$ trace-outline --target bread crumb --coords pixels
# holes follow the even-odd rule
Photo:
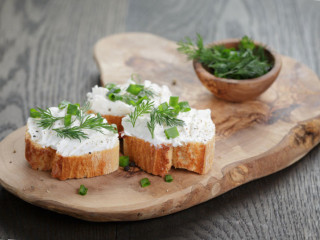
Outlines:
[[[168,190],[167,188],[166,192],[170,191]]]
[[[16,153],[16,150],[13,150],[13,153]]]
[[[51,192],[47,189],[46,192],[49,193]]]
[[[171,84],[173,85],[171,86],[175,86],[177,84],[177,80],[173,79]]]

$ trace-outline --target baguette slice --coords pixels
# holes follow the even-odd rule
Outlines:
[[[142,169],[151,174],[162,176],[162,177],[168,173],[172,166],[176,168],[181,168],[201,174],[206,174],[211,168],[213,163],[215,147],[215,126],[211,118],[211,110],[200,110],[192,109],[189,111],[179,113],[178,118],[184,121],[184,125],[176,127],[180,134],[174,138],[167,138],[165,131],[169,127],[157,124],[154,127],[153,136],[150,132],[147,127],[150,122],[150,114],[145,114],[136,119],[135,126],[129,121],[128,116],[123,118],[122,123],[124,127],[123,140],[124,153]]]
[[[51,170],[51,174],[52,176],[61,180],[64,180],[72,178],[76,178],[93,177],[108,174],[112,172],[117,170],[119,166],[119,143],[111,149],[107,149],[102,151],[93,152],[90,154],[86,154],[78,156],[63,156],[59,154],[53,149],[49,147],[43,147],[37,143],[31,140],[31,136],[27,130],[25,139],[26,145],[25,152],[25,156],[27,160],[33,169],[45,171]]]
[[[163,177],[169,172],[172,166],[176,168],[181,168],[201,174],[206,174],[210,169],[213,163],[215,139],[214,137],[205,144],[201,143],[188,143],[182,146],[173,147],[171,144],[163,144],[158,147],[141,139],[131,136],[126,136],[123,138],[124,142],[124,155],[129,156],[129,158],[137,164],[140,168],[149,173]]]

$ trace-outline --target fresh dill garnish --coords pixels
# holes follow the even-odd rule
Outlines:
[[[129,120],[131,123],[134,128],[136,122],[138,117],[151,112],[151,110],[153,106],[153,102],[147,101],[142,101],[140,104],[135,107],[134,111],[129,114]]]
[[[49,109],[44,110],[44,109],[37,107],[39,108],[33,109],[35,108],[30,109],[30,116],[34,118],[37,118],[37,125],[42,128],[44,129],[51,128],[55,122],[59,120],[65,118],[63,117],[54,117]]]
[[[109,125],[99,113],[95,116],[87,114],[87,112],[90,108],[90,104],[87,102],[81,108],[79,104],[74,104],[68,103],[65,107],[63,103],[59,104],[61,110],[66,108],[66,115],[62,117],[57,117],[53,116],[49,108],[45,110],[40,108],[34,109],[30,109],[30,116],[35,119],[39,127],[44,128],[42,129],[52,128],[55,122],[63,119],[64,127],[54,128],[51,130],[55,131],[60,138],[78,139],[79,140],[88,138],[87,134],[82,130],[87,129],[94,130],[102,133],[102,129],[106,129],[115,133],[117,133],[117,129],[115,125]],[[78,119],[79,125],[77,126],[70,126]]]
[[[81,127],[77,126],[76,126],[69,128],[70,127],[60,128],[52,129],[57,133],[58,137],[62,138],[77,139],[81,142],[81,139],[86,139],[88,138],[87,134],[83,132]]]
[[[175,108],[176,107],[169,106],[169,104],[165,102],[165,103],[160,104],[158,108],[154,108],[150,114],[150,120],[147,124],[148,129],[151,134],[152,138],[154,138],[154,131],[156,124],[170,126],[168,127],[178,126],[182,126],[184,125],[184,121],[180,119],[176,118],[180,111]]]
[[[249,79],[258,77],[263,75],[271,69],[272,65],[265,55],[263,47],[255,45],[252,39],[246,36],[242,38],[237,49],[233,48],[228,48],[221,46],[204,47],[203,40],[201,36],[197,33],[197,39],[195,45],[189,37],[182,41],[178,42],[178,51],[187,55],[188,59],[190,60],[194,59],[200,62],[213,74],[217,77],[235,79]]]

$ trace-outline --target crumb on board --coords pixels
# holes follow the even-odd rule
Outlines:
[[[173,85],[171,86],[175,86],[177,84],[177,80],[175,79],[173,79],[171,84]]]
[[[13,150],[13,153],[16,153],[16,150]]]

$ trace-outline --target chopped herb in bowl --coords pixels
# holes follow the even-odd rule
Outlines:
[[[228,48],[223,45],[216,45],[205,47],[202,38],[198,33],[195,45],[190,38],[187,38],[183,41],[178,42],[178,51],[187,55],[189,60],[197,60],[211,73],[217,77],[231,79],[250,79],[259,77],[267,73],[272,68],[273,64],[266,55],[263,47],[255,45],[252,39],[246,36],[241,39],[237,47]]]

